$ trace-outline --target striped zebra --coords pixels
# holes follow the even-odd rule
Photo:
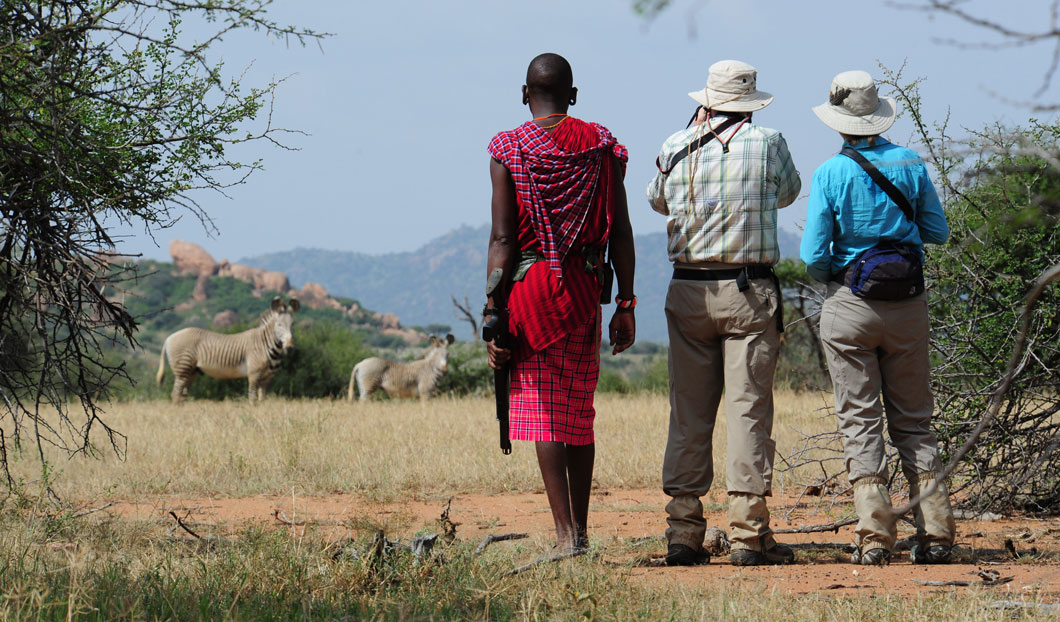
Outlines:
[[[423,401],[427,400],[434,392],[442,376],[448,371],[448,349],[455,339],[451,333],[443,339],[431,335],[428,350],[422,358],[408,363],[400,363],[376,357],[367,358],[358,363],[352,370],[347,395],[348,402],[355,398],[355,386],[359,393],[359,400],[364,403],[374,391],[382,388],[389,397],[411,397],[418,396]]]
[[[187,389],[198,374],[205,374],[216,379],[248,378],[248,397],[251,402],[262,400],[267,387],[280,365],[282,355],[293,347],[293,313],[299,309],[299,300],[292,298],[288,307],[280,297],[275,297],[267,311],[262,314],[259,326],[236,334],[221,334],[197,328],[184,328],[167,337],[163,345],[157,377],[159,387],[163,382],[167,357],[175,377],[171,398],[174,403],[180,403],[187,394]]]

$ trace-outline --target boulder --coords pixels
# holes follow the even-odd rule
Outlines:
[[[326,308],[336,308],[337,302],[333,299],[322,285],[316,283],[306,282],[300,290],[295,291],[291,295],[297,297],[301,303],[313,309]]]
[[[384,332],[389,329],[390,330],[399,331],[402,327],[398,316],[393,313],[380,314],[379,318]]]
[[[218,272],[218,276],[228,276],[247,283],[254,285],[261,279],[260,275],[263,271],[252,267],[240,264],[229,264],[221,266]]]
[[[210,254],[196,244],[173,239],[169,246],[170,255],[180,272],[194,274],[198,276],[210,276],[216,274],[218,266]]]
[[[409,345],[415,345],[421,343],[424,338],[423,334],[413,330],[396,328],[383,328],[381,331],[382,334],[398,337],[402,339]]]
[[[237,324],[239,320],[238,314],[231,310],[226,310],[216,314],[211,322],[211,326],[216,330],[226,330]]]
[[[284,292],[290,290],[290,284],[287,275],[281,272],[268,271],[270,272],[262,272],[260,276],[260,285],[255,282],[255,286],[262,290],[269,291]]]
[[[200,274],[197,278],[192,294],[193,299],[197,302],[202,302],[208,299],[208,285],[209,275],[205,274]]]

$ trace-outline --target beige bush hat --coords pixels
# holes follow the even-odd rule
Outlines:
[[[733,60],[722,60],[710,66],[706,87],[700,91],[690,92],[689,96],[708,109],[725,112],[752,112],[763,108],[774,100],[771,94],[757,90],[756,85],[757,70],[749,64]]]
[[[840,73],[834,77],[829,93],[829,101],[812,109],[819,119],[829,127],[841,133],[854,136],[869,136],[879,134],[891,127],[897,116],[896,101],[892,98],[880,98],[875,84],[870,74],[864,71],[856,70]]]

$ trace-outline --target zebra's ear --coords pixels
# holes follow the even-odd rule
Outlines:
[[[446,342],[450,345],[454,343],[455,339],[454,335],[450,333],[446,335]]]
[[[280,312],[283,310],[284,304],[283,300],[278,296],[277,296],[272,299],[270,306],[270,309],[275,312]]]
[[[294,298],[291,298],[289,304],[290,311],[293,313],[298,311],[300,307],[300,303],[298,299]]]
[[[430,347],[434,347],[434,346],[438,345],[439,341],[437,337],[435,335],[431,335],[429,338],[429,343]]]

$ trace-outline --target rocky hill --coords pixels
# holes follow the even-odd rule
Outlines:
[[[358,299],[365,306],[398,314],[407,326],[445,324],[453,326],[458,335],[469,337],[467,325],[458,314],[452,302],[453,298],[463,303],[465,297],[476,314],[484,301],[484,288],[488,226],[472,227],[464,225],[412,251],[375,255],[346,251],[299,248],[290,251],[266,254],[243,259],[242,264],[264,271],[284,272],[294,284],[318,283],[334,294]],[[638,335],[641,340],[663,342],[667,340],[663,304],[672,266],[666,256],[666,234],[659,232],[636,236],[637,270],[635,289],[639,299],[638,316]],[[781,254],[786,257],[797,257],[799,240],[796,234],[780,230]]]
[[[376,312],[365,308],[355,299],[333,296],[320,284],[308,280],[298,288],[291,287],[287,274],[223,260],[217,261],[202,247],[182,241],[175,241],[170,244],[171,263],[144,261],[139,264],[136,278],[121,283],[116,293],[140,324],[139,339],[145,346],[156,346],[170,332],[180,327],[191,326],[223,331],[252,324],[274,295],[299,299],[303,306],[298,315],[307,320],[319,319],[344,326],[360,334],[365,343],[389,347],[418,344],[428,337],[422,331],[405,327],[397,314]]]

